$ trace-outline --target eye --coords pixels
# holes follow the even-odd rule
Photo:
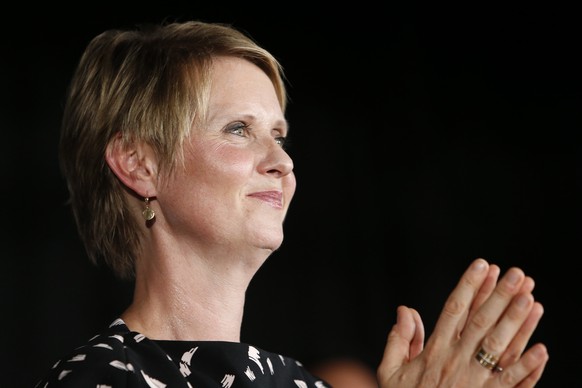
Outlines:
[[[288,138],[283,136],[277,136],[279,137],[275,137],[275,139],[276,143],[284,149],[288,146],[289,142],[288,143]]]
[[[237,123],[233,123],[225,128],[226,132],[234,134],[238,136],[245,136],[246,132],[248,131],[249,127],[247,124],[240,122],[235,122]]]

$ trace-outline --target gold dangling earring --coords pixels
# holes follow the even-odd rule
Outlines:
[[[149,207],[149,197],[145,197],[144,202],[145,200],[145,208],[143,212],[142,213],[143,216],[146,221],[151,221],[155,216],[155,211]]]

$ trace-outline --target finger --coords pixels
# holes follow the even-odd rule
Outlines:
[[[526,276],[522,285],[520,292],[527,293],[531,293],[533,290],[535,286],[535,282],[534,281],[531,277],[527,276]]]
[[[525,275],[521,269],[514,267],[509,269],[499,282],[490,296],[481,306],[468,322],[461,339],[468,347],[472,347],[476,350],[485,336],[494,326],[503,314],[515,295],[521,288]],[[486,349],[487,352],[492,352],[494,349]],[[500,346],[494,345],[495,349]],[[495,341],[495,336],[491,341]],[[496,353],[496,357],[501,353]]]
[[[521,382],[520,383],[517,387],[518,388],[531,388],[535,387],[541,376],[545,368],[546,363],[544,363],[544,364],[536,369]]]
[[[486,278],[484,282],[480,288],[471,306],[471,310],[479,308],[489,297],[494,290],[500,273],[500,268],[496,265],[493,264],[489,266],[489,271]]]
[[[489,265],[489,271],[486,278],[474,299],[470,309],[467,315],[467,318],[461,321],[459,327],[459,336],[462,335],[462,331],[465,326],[467,321],[470,320],[475,313],[479,308],[489,297],[493,291],[497,283],[498,278],[500,273],[500,268],[496,265]]]
[[[397,310],[397,320],[388,335],[383,357],[378,368],[378,375],[381,381],[387,381],[393,373],[410,360],[412,348],[412,353],[418,352],[419,344],[424,341],[424,329],[420,317],[416,311],[405,306],[399,306]],[[419,349],[422,350],[422,344]]]
[[[529,388],[534,387],[541,377],[549,358],[547,348],[542,344],[536,344],[523,354],[519,361],[506,369],[501,373],[497,375],[503,386],[515,386],[519,388]]]
[[[409,309],[412,314],[415,324],[415,334],[410,344],[409,360],[413,359],[421,353],[424,347],[425,332],[423,323],[419,313],[415,309],[411,308]]]
[[[523,324],[526,320],[532,309],[534,302],[533,295],[528,293],[524,294],[518,294],[513,300],[499,321],[490,332],[486,335],[481,343],[481,347],[487,352],[499,357],[505,352],[512,340],[520,330]]]
[[[453,338],[458,338],[460,327],[462,327],[468,314],[469,306],[471,306],[476,295],[488,276],[488,272],[489,264],[483,259],[480,258],[473,261],[461,278],[457,285],[449,296],[436,323],[434,331],[429,340],[431,342],[438,342],[442,340],[448,345]]]
[[[543,306],[539,302],[535,302],[527,318],[518,332],[514,337],[501,357],[499,363],[501,367],[512,364],[518,361],[527,345],[541,318],[544,312]]]

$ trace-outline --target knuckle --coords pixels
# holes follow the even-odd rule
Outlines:
[[[504,361],[507,364],[512,364],[516,362],[520,359],[521,355],[521,353],[516,350],[512,349],[508,349],[503,353]]]
[[[514,301],[509,308],[506,313],[507,318],[512,321],[516,321],[521,322],[525,317],[530,310],[533,304],[533,297],[530,295],[519,295]]]
[[[488,352],[495,354],[493,355],[499,356],[502,350],[501,345],[502,347],[502,345],[497,337],[490,335],[484,338],[482,344],[483,348]]]
[[[483,312],[477,312],[473,317],[471,321],[471,325],[473,325],[476,329],[481,330],[487,330],[489,327],[491,323],[486,314],[481,313]]]
[[[510,300],[514,293],[514,289],[506,286],[502,284],[499,285],[499,286],[495,288],[494,293],[495,294],[497,294],[500,299],[505,300]]]
[[[466,307],[466,304],[459,300],[455,298],[451,298],[446,302],[443,309],[443,313],[450,316],[455,317],[461,314],[465,311]]]

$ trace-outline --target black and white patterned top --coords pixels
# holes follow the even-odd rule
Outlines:
[[[85,387],[108,388],[127,387],[136,388],[147,387],[152,388],[173,387],[188,388],[237,388],[241,387],[258,388],[331,388],[329,384],[311,374],[297,361],[291,358],[268,352],[244,343],[213,341],[181,341],[151,340],[139,333],[130,331],[122,319],[117,319],[102,333],[92,338],[84,345],[76,349],[68,356],[57,362],[43,379],[36,384],[35,388],[68,387]]]

